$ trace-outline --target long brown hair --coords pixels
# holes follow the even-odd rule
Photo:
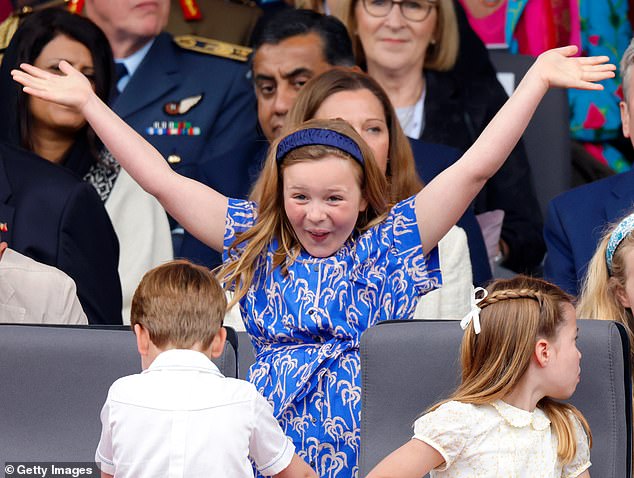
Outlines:
[[[447,399],[433,406],[430,411],[451,400],[474,404],[487,404],[504,397],[514,389],[528,369],[538,338],[555,339],[560,328],[565,322],[563,306],[572,303],[572,298],[556,286],[540,279],[522,276],[510,279],[503,279],[495,281],[487,287],[489,294],[479,305],[481,330],[479,334],[475,333],[473,325],[467,327],[462,341],[461,352],[462,380],[456,391]],[[536,405],[545,412],[550,420],[558,440],[557,455],[563,463],[570,462],[576,453],[576,441],[574,427],[569,415],[577,416],[591,441],[591,435],[588,423],[583,416],[574,406],[558,402],[545,396]]]
[[[255,224],[245,232],[238,234],[228,252],[229,258],[237,251],[236,258],[231,259],[222,266],[219,272],[219,280],[228,288],[234,288],[234,296],[229,307],[235,304],[246,294],[254,279],[256,270],[261,266],[263,257],[274,238],[280,244],[274,253],[273,267],[282,266],[282,272],[286,273],[288,267],[299,255],[301,245],[292,228],[285,213],[283,197],[283,174],[286,167],[299,162],[317,161],[331,155],[351,161],[357,173],[361,192],[368,204],[366,210],[359,214],[356,226],[357,232],[362,232],[383,220],[388,212],[386,180],[374,161],[370,148],[348,123],[341,120],[312,120],[302,124],[279,138],[271,145],[262,171],[254,188],[257,193],[258,210]],[[362,165],[347,153],[335,147],[320,145],[305,146],[292,150],[278,163],[276,156],[278,145],[287,135],[310,128],[321,128],[334,131],[347,136],[356,143],[361,151],[364,161]]]
[[[338,92],[349,91],[368,90],[375,96],[382,106],[389,135],[389,148],[386,174],[389,190],[389,200],[392,205],[417,193],[422,189],[423,183],[417,174],[413,154],[408,140],[403,132],[393,107],[387,95],[381,86],[367,74],[349,69],[337,68],[326,72],[310,80],[301,90],[287,117],[287,127],[293,128],[306,121],[313,118],[317,111],[325,100]]]

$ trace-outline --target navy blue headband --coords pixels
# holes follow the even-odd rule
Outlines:
[[[334,147],[347,153],[353,157],[359,163],[364,166],[364,161],[363,156],[359,147],[353,140],[346,136],[333,130],[321,128],[309,128],[294,132],[285,137],[278,145],[276,153],[276,160],[279,164],[290,151],[306,146],[315,145],[321,145]]]

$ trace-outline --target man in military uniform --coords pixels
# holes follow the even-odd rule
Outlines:
[[[227,157],[236,148],[252,142],[256,136],[256,114],[253,90],[247,76],[246,61],[249,49],[195,37],[175,39],[162,31],[167,22],[170,8],[170,0],[157,0],[138,4],[131,0],[86,0],[84,13],[105,32],[113,51],[119,77],[111,104],[115,112],[158,149],[175,170],[181,174],[198,179],[197,163],[203,156],[213,164],[215,158]],[[222,169],[216,168],[218,190],[226,194],[221,185],[226,177],[240,182],[242,171],[225,161]],[[176,256],[181,254],[179,248],[175,247]]]

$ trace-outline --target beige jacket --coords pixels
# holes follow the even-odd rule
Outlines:
[[[83,324],[88,324],[87,318],[78,300],[74,281],[63,272],[53,267],[42,264],[11,249],[6,249],[0,260],[0,323]]]

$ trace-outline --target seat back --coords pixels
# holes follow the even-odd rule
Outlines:
[[[399,321],[383,323],[366,331],[361,340],[362,400],[361,429],[360,476],[364,476],[385,456],[412,438],[414,420],[430,406],[449,395],[459,383],[459,349],[463,333],[457,321]],[[582,354],[582,378],[570,402],[581,410],[591,426],[594,444],[591,453],[591,475],[606,478],[629,478],[631,474],[631,388],[628,345],[624,329],[620,325],[610,321],[580,320],[578,346]]]
[[[237,353],[238,355],[238,378],[246,379],[247,374],[251,365],[256,362],[255,351],[249,337],[248,333],[245,331],[236,331],[238,347]]]
[[[571,144],[569,128],[569,111],[567,95],[565,89],[551,89],[544,97],[537,109],[522,138],[532,172],[538,200],[543,217],[545,217],[549,201],[559,194],[571,188],[572,179],[571,154]],[[503,50],[490,50],[489,56],[498,74],[513,74],[514,81],[510,86],[514,89],[536,59],[526,55],[515,55]]]
[[[21,461],[92,462],[101,431],[100,412],[111,384],[120,377],[141,372],[141,363],[133,333],[127,328],[100,328],[88,327],[4,325],[0,326],[0,446],[0,461]],[[223,355],[214,362],[225,375],[235,376],[237,362],[233,346],[228,341]]]

